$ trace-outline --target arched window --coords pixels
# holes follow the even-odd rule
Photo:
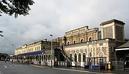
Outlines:
[[[75,40],[74,43],[75,45]]]
[[[46,56],[44,55],[43,54],[43,59],[46,60]]]
[[[70,60],[72,60],[72,54],[70,54]]]
[[[83,62],[86,62],[86,55],[87,54],[83,53]]]
[[[48,55],[46,55],[46,60],[48,60]]]
[[[91,41],[91,37],[90,36],[89,41]]]
[[[42,62],[44,59],[42,54],[42,56]]]
[[[81,39],[81,44],[83,41],[83,39]]]
[[[81,62],[81,54],[79,53],[78,57],[78,61]]]
[[[69,46],[69,41],[68,44]]]
[[[89,54],[89,57],[92,57],[91,51]]]
[[[75,53],[74,57],[74,61],[77,62],[77,55]]]

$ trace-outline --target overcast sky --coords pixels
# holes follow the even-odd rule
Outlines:
[[[117,19],[122,21],[126,23],[125,26],[125,37],[128,38],[129,38],[129,34],[128,30],[129,26],[129,0],[34,0],[35,2],[35,3],[31,8],[30,14],[26,16],[20,16],[17,18],[12,17],[14,16],[9,16],[4,14],[1,16],[0,17],[0,30],[5,31],[3,32],[4,38],[0,38],[0,52],[13,53],[16,47],[18,47],[26,43],[27,43],[43,39],[47,38],[50,39],[49,35],[52,34],[54,35],[53,39],[54,38],[61,36],[63,36],[65,32],[71,30],[71,29],[80,27],[84,26],[88,26],[91,28],[96,27],[100,27],[100,24],[101,22],[113,19]]]

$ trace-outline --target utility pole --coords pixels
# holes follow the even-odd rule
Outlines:
[[[53,55],[53,51],[52,47],[53,49],[52,43],[52,39],[53,35],[51,34],[50,33],[51,39],[51,68],[52,66],[53,61],[52,63],[52,61],[54,56]]]

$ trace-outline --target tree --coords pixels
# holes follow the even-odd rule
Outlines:
[[[11,15],[14,15],[16,17],[19,15],[25,15],[23,16],[30,14],[28,13],[30,9],[30,5],[33,5],[34,3],[34,1],[32,0],[0,0],[0,16],[2,12],[3,13]]]

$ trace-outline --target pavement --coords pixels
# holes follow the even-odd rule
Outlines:
[[[129,74],[129,72],[125,73],[127,72],[121,72],[111,73],[97,72],[96,72],[85,70],[82,68],[62,68],[64,67],[60,68],[50,67],[42,66],[34,65],[20,64],[16,64],[9,62],[0,61],[0,74]]]

